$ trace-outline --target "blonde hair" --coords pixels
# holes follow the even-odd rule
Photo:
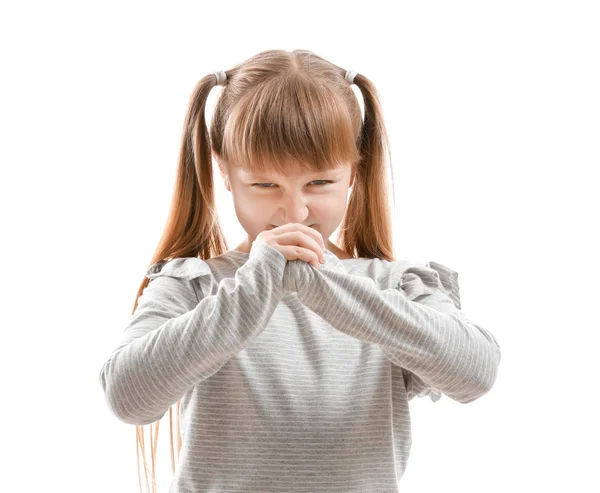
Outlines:
[[[204,260],[226,253],[228,247],[219,223],[215,203],[211,152],[222,164],[233,163],[237,166],[257,172],[274,171],[283,174],[286,164],[292,162],[307,171],[324,171],[348,162],[356,172],[345,215],[339,229],[338,242],[343,250],[357,257],[386,259],[394,262],[392,231],[388,194],[388,183],[384,157],[387,153],[391,169],[391,156],[378,94],[374,85],[359,72],[353,80],[362,93],[364,105],[364,122],[358,101],[345,76],[347,71],[307,50],[269,50],[259,53],[226,72],[227,80],[216,102],[209,132],[205,120],[205,107],[208,95],[218,81],[212,72],[197,83],[190,98],[183,128],[176,177],[169,214],[161,238],[149,265],[162,260],[180,257],[198,257]],[[136,426],[138,477],[142,492],[139,452],[141,448],[147,487],[148,479],[143,426]],[[152,493],[156,492],[155,468],[159,421],[149,424],[152,458]],[[176,473],[173,448],[173,405],[169,410],[172,474]],[[179,426],[180,400],[176,402],[177,425],[177,460],[182,446]],[[132,314],[136,311],[139,298],[150,281],[145,277],[138,290]]]

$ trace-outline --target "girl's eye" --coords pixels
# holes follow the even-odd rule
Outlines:
[[[253,186],[257,186],[260,188],[272,188],[274,187],[266,186],[262,186],[265,185],[273,185],[273,183],[255,183],[251,185]],[[317,186],[321,186],[332,183],[334,182],[330,180],[315,180],[309,183],[320,182],[324,182],[319,184]]]

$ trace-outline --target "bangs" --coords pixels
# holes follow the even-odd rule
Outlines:
[[[224,129],[222,157],[226,163],[252,173],[265,173],[274,172],[285,176],[288,165],[299,167],[302,173],[321,172],[331,170],[345,164],[355,165],[360,159],[357,140],[360,135],[360,122],[353,122],[346,102],[331,86],[313,82],[295,74],[290,76],[276,77],[250,90],[248,96],[236,103],[228,118]]]

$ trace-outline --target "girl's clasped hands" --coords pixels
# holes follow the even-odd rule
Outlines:
[[[276,227],[272,229],[263,231],[257,235],[256,239],[260,239],[283,254],[287,260],[303,260],[308,263],[312,264],[315,268],[320,269],[320,265],[325,263],[324,253],[325,251],[325,244],[322,236],[317,230],[299,223],[290,223]]]

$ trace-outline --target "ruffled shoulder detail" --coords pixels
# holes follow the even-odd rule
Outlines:
[[[198,286],[195,288],[199,299],[211,294],[218,288],[218,284],[215,279],[209,266],[205,261],[197,257],[179,257],[168,260],[162,260],[155,263],[148,268],[145,275],[149,280],[164,276],[188,280],[197,279]]]
[[[443,287],[445,289],[446,293],[451,299],[456,307],[456,308],[461,309],[460,293],[458,281],[458,273],[450,268],[440,263],[431,261],[426,264],[426,266],[434,269],[438,274]]]
[[[413,264],[404,270],[401,276],[399,286],[406,294],[408,299],[413,301],[420,296],[430,294],[439,297],[440,291],[450,298],[455,307],[460,310],[461,306],[458,279],[458,273],[449,267],[437,262],[431,261],[424,265]]]
[[[212,277],[212,273],[207,263],[198,257],[180,257],[172,259],[158,261],[147,269],[146,274],[146,278],[153,279],[160,276],[167,276],[186,279],[188,280],[207,275]]]

